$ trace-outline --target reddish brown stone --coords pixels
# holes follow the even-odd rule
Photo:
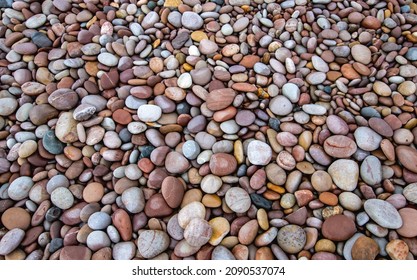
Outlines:
[[[184,195],[184,189],[183,185],[180,180],[172,176],[169,176],[164,179],[162,183],[161,190],[162,195],[169,207],[173,208],[177,208],[181,203]]]
[[[354,221],[350,218],[342,214],[338,214],[330,217],[325,220],[322,226],[322,233],[324,237],[333,241],[344,241],[350,238],[357,230]]]
[[[146,202],[146,203],[144,211],[146,215],[147,216],[151,218],[156,217],[165,217],[171,215],[173,211],[166,202],[162,195],[163,194],[158,193],[154,195]]]
[[[122,109],[116,109],[118,110],[114,111],[112,116],[114,121],[115,121],[120,124],[125,125],[129,124],[132,120],[132,117],[129,112],[126,111]]]
[[[218,153],[213,155],[212,154],[209,165],[211,171],[214,175],[223,176],[231,174],[235,171],[237,167],[237,163],[236,159],[232,155],[223,153]]]

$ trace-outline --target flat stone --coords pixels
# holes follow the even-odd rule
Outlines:
[[[183,26],[190,30],[195,30],[199,29],[203,26],[204,22],[202,18],[198,14],[194,12],[187,11],[182,14],[181,22]]]
[[[159,13],[153,12],[155,11],[150,11],[143,19],[143,20],[141,24],[143,28],[144,29],[148,29],[154,26],[155,23],[159,22],[160,18],[158,14]]]
[[[143,192],[141,188],[136,187],[132,187],[127,189],[122,193],[121,199],[126,209],[127,210],[131,213],[138,213],[142,211],[144,209],[145,205],[145,200]]]
[[[110,215],[104,212],[96,212],[91,215],[88,220],[88,225],[91,229],[96,230],[102,230],[107,228],[111,223],[111,219]]]
[[[371,61],[371,52],[368,47],[365,46],[360,44],[355,44],[351,49],[351,53],[353,58],[358,62],[365,64],[369,64]]]
[[[165,166],[168,172],[175,174],[181,174],[185,172],[190,166],[190,165],[187,159],[181,154],[177,152],[171,152],[167,154],[165,161]]]
[[[213,194],[217,192],[220,189],[223,184],[223,183],[220,177],[219,177],[215,175],[209,174],[203,178],[200,185],[201,185],[201,189],[206,193]]]
[[[65,210],[70,208],[74,203],[74,197],[68,188],[61,187],[56,188],[51,194],[51,200],[53,204],[61,209]]]
[[[236,92],[232,89],[228,88],[225,88],[221,89],[217,89],[210,92],[207,96],[206,101],[207,107],[209,110],[216,111],[224,109],[231,105],[236,95]]]
[[[161,191],[164,198],[168,205],[172,208],[176,208],[181,204],[184,194],[184,189],[183,185],[180,181],[180,180],[174,177],[170,176],[167,176],[163,181],[161,187]]]
[[[137,249],[134,243],[132,242],[119,242],[114,245],[112,252],[112,256],[114,260],[130,260],[135,256]]]
[[[267,165],[270,161],[272,157],[272,151],[271,147],[267,144],[261,141],[257,140],[254,140],[250,142],[248,146],[247,151],[248,158],[251,163],[255,165]]]
[[[92,253],[90,249],[85,246],[81,245],[77,246],[64,246],[61,250],[59,255],[59,259],[62,260],[90,260],[92,255]]]
[[[190,221],[196,218],[204,219],[206,214],[206,208],[201,202],[195,201],[186,205],[179,211],[178,216],[178,224],[184,229],[186,228]]]
[[[30,189],[31,189],[34,184],[34,183],[31,177],[26,176],[22,176],[17,178],[9,185],[7,192],[8,196],[12,199],[16,201],[18,201],[28,197]]]
[[[322,226],[322,233],[324,237],[333,241],[344,241],[348,239],[353,236],[353,235],[357,230],[354,221],[350,218],[344,215],[339,214],[330,217],[325,220]]]
[[[406,186],[403,191],[403,194],[408,201],[415,203],[417,203],[417,183],[413,183]]]
[[[119,59],[114,55],[110,53],[100,53],[97,58],[99,62],[103,64],[104,65],[111,67],[117,66]]]
[[[356,152],[357,148],[356,144],[351,138],[341,135],[334,135],[326,139],[323,146],[326,153],[331,156],[337,158],[348,158],[354,154]]]
[[[218,45],[214,42],[210,40],[206,39],[202,39],[200,42],[199,46],[199,50],[202,54],[207,55],[214,54],[218,49]]]
[[[381,96],[390,96],[392,92],[389,86],[383,82],[377,81],[373,83],[373,89],[375,92],[376,93]]]
[[[364,236],[360,236],[355,242],[352,248],[351,255],[353,260],[374,260],[379,253],[380,253],[380,250],[378,244],[371,238]]]
[[[190,221],[186,227],[184,231],[184,237],[188,244],[192,246],[196,246],[197,247],[202,246],[207,243],[210,239],[212,235],[212,229],[208,222],[202,219],[196,218]]]
[[[97,251],[103,248],[108,247],[110,246],[111,242],[108,236],[105,232],[96,230],[97,231],[93,231],[89,234],[88,234],[86,242],[88,247],[89,248],[93,251]]]
[[[306,80],[309,84],[314,85],[318,85],[323,83],[326,79],[326,74],[321,72],[313,72],[308,75],[307,74]]]
[[[311,60],[314,68],[318,71],[326,73],[329,71],[329,66],[327,64],[321,57],[314,55]]]
[[[366,151],[373,151],[379,148],[380,144],[382,140],[382,137],[370,128],[368,127],[359,127],[355,130],[354,135],[358,147]]]
[[[20,244],[24,237],[25,237],[25,233],[22,229],[16,228],[14,228],[6,233],[2,238],[0,241],[0,255],[7,255],[14,251]]]
[[[215,247],[211,255],[211,260],[234,260],[236,259],[230,250],[225,247],[221,245]]]
[[[364,208],[369,217],[382,227],[390,229],[396,229],[400,228],[403,224],[402,219],[399,213],[392,204],[383,200],[379,199],[368,199],[364,204]]]
[[[229,175],[233,173],[236,170],[237,166],[237,162],[235,158],[231,155],[224,153],[217,153],[211,156],[209,166],[211,171],[214,175],[221,176]]]
[[[353,191],[357,186],[359,175],[359,169],[358,165],[355,161],[346,159],[340,159],[333,162],[328,168],[328,172],[332,179],[335,184],[341,189],[345,191]]]
[[[48,98],[48,102],[54,107],[59,110],[69,110],[75,107],[78,102],[78,97],[77,93],[69,89],[58,89],[50,94]]]
[[[18,104],[15,98],[7,97],[5,98],[0,98],[0,116],[8,116],[12,114],[17,108],[18,106]]]
[[[225,199],[227,206],[233,211],[237,213],[243,213],[250,209],[251,204],[251,200],[249,195],[244,189],[237,187],[232,187],[226,192]]]
[[[306,243],[306,234],[304,230],[300,226],[296,225],[287,225],[283,227],[278,231],[277,239],[278,245],[286,252],[290,254],[296,254],[301,251],[304,247]]]
[[[406,260],[408,256],[409,252],[409,248],[405,241],[398,239],[393,239],[395,240],[391,240],[386,246],[385,249],[388,254],[391,258],[393,260]]]
[[[417,173],[417,150],[413,148],[408,146],[400,145],[395,148],[395,151],[398,159],[401,164],[406,168],[415,173]]]
[[[6,227],[9,231],[15,228],[19,228],[23,230],[27,230],[29,227],[31,223],[31,216],[27,211],[22,208],[18,207],[11,207],[6,210],[1,216],[1,222],[5,228]]]
[[[162,115],[162,111],[161,108],[155,105],[147,104],[143,105],[138,108],[137,114],[140,120],[144,122],[154,122],[158,120],[161,116]]]
[[[412,208],[403,208],[398,211],[400,215],[403,222],[403,224],[400,228],[396,230],[399,235],[409,238],[412,238],[417,236],[417,226],[415,222],[417,217],[417,210],[416,210]]]
[[[68,112],[63,112],[60,116],[56,124],[55,129],[55,134],[56,136],[61,142],[66,143],[72,143],[78,141],[78,135],[76,125],[77,127],[77,121],[73,119],[72,113]]]
[[[271,99],[269,106],[270,110],[275,114],[279,116],[285,116],[291,113],[293,109],[293,105],[292,105],[290,100],[287,97],[280,95]]]
[[[380,184],[382,180],[382,168],[381,163],[377,157],[371,155],[371,156],[366,157],[363,161],[360,168],[360,175],[363,181],[368,184],[372,186],[375,185]]]

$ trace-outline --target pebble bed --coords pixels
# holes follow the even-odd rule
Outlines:
[[[417,255],[417,21],[417,4],[410,0],[277,0],[138,0],[23,0],[0,0],[0,260],[35,259],[67,260],[80,259],[211,259],[215,260],[324,259],[415,259]]]

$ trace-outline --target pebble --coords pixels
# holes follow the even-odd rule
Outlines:
[[[28,197],[30,191],[34,184],[31,177],[26,176],[22,176],[17,178],[8,186],[7,193],[10,198],[16,201],[18,201]]]
[[[239,0],[202,2],[189,0],[145,1],[97,5],[96,0],[83,3],[59,0],[15,2],[0,0],[1,13],[0,42],[1,54],[0,129],[0,217],[3,230],[0,234],[0,250],[11,250],[1,259],[243,259],[412,259],[417,253],[415,225],[417,196],[417,137],[415,103],[417,67],[416,7],[415,3],[380,3],[374,0],[359,2],[320,0],[251,1]],[[6,244],[8,233],[23,229],[22,239]]]
[[[287,115],[292,112],[293,108],[293,105],[292,105],[290,100],[287,97],[279,95],[271,99],[269,106],[270,110],[275,114],[279,116],[283,116]]]
[[[65,210],[70,208],[74,203],[74,197],[68,188],[61,187],[56,188],[51,194],[51,200],[53,204],[61,209]]]
[[[220,177],[210,174],[203,178],[200,184],[201,184],[201,188],[205,193],[212,194],[216,193],[221,187],[223,184],[223,183]]]
[[[157,256],[163,252],[168,248],[169,244],[169,236],[165,232],[158,230],[145,230],[140,233],[137,243],[140,255],[147,259],[151,259]]]
[[[391,240],[386,246],[385,249],[389,256],[392,260],[406,260],[409,253],[409,248],[405,241],[398,239],[393,239],[395,240]]]
[[[18,106],[16,99],[9,97],[3,97],[5,98],[0,98],[0,116],[8,116],[15,112]]]
[[[363,45],[359,44],[352,46],[351,51],[352,57],[358,62],[365,64],[365,65],[370,63],[372,58],[371,56],[371,52],[369,48]]]
[[[251,204],[251,200],[249,195],[244,189],[237,187],[231,187],[226,193],[225,197],[225,201],[228,207],[233,211],[237,213],[243,213],[250,209]]]
[[[106,228],[111,224],[111,219],[110,215],[104,212],[96,212],[91,215],[88,220],[88,226],[93,230],[102,230]]]
[[[25,24],[27,28],[35,29],[45,24],[47,18],[46,15],[42,14],[39,14],[35,15],[26,20]]]
[[[325,220],[322,226],[322,233],[324,237],[333,241],[343,241],[347,240],[352,237],[355,232],[357,231],[356,226],[353,220],[345,215],[338,214],[333,216],[332,216]]]
[[[378,244],[371,238],[364,236],[360,236],[355,242],[352,248],[351,254],[353,260],[374,260],[380,252],[380,250]]]
[[[348,158],[354,154],[357,150],[357,146],[355,142],[356,141],[354,141],[348,137],[341,135],[334,135],[326,139],[323,146],[326,153],[331,156],[337,158]]]
[[[196,30],[200,29],[203,25],[203,19],[198,14],[194,12],[187,11],[183,13],[181,18],[181,22],[184,27],[190,30]]]
[[[216,43],[210,40],[206,39],[202,39],[200,42],[199,46],[198,48],[201,53],[205,55],[210,55],[215,53],[218,49],[218,47]],[[222,29],[223,31],[223,28]]]
[[[114,55],[110,53],[100,53],[97,58],[99,62],[106,66],[113,67],[118,65],[119,59]]]
[[[381,183],[382,179],[382,168],[381,163],[377,157],[373,156],[367,156],[363,161],[360,167],[360,176],[364,182],[370,185],[376,185]]]
[[[105,232],[97,230],[88,234],[87,238],[86,243],[89,249],[93,251],[97,251],[103,248],[108,247],[110,246],[111,242],[108,236]]]
[[[209,223],[203,219],[195,218],[189,222],[184,231],[184,237],[187,242],[189,245],[198,247],[202,246],[207,243],[210,239],[212,235],[212,229]]]
[[[209,166],[211,172],[215,175],[219,176],[223,176],[228,175],[236,171],[237,166],[237,162],[235,158],[231,155],[224,153],[216,153],[211,156]]]
[[[404,167],[415,173],[417,172],[417,161],[416,163],[417,155],[417,150],[412,148],[412,147],[402,145],[398,145],[395,149],[396,154],[399,161]]]
[[[296,84],[290,83],[286,83],[282,88],[282,94],[286,97],[293,103],[294,103],[298,102],[300,95],[300,90]]]
[[[290,254],[294,254],[298,253],[302,250],[306,243],[306,234],[304,230],[300,226],[294,225],[286,225],[279,230],[277,236],[277,242],[281,249]]]
[[[414,222],[417,216],[417,210],[410,208],[403,208],[397,211],[399,212],[399,213],[403,222],[403,224],[400,228],[396,230],[400,235],[408,238],[412,238],[417,236],[417,227],[415,223],[416,222]]]
[[[247,148],[247,153],[248,159],[252,164],[257,165],[266,165],[271,161],[272,157],[272,150],[270,146],[263,142],[258,140],[255,140],[250,142]]]
[[[133,242],[120,242],[116,244],[115,244],[112,251],[112,256],[114,260],[130,260],[135,256],[137,248]]]
[[[31,216],[27,211],[22,208],[18,207],[11,207],[13,208],[8,208],[1,216],[1,222],[6,229],[10,230],[15,228],[19,228],[23,230],[27,230],[29,228],[31,221]]]
[[[220,245],[218,246],[217,246],[213,249],[211,257],[211,260],[233,260],[237,259],[235,257],[230,250],[225,247],[221,245]]]
[[[124,191],[123,192],[121,196],[121,201],[122,201],[125,208],[131,213],[138,213],[142,211],[144,209],[145,205],[145,200],[143,192],[141,188],[136,187],[132,187],[130,188],[129,188]]]
[[[188,140],[183,144],[182,151],[184,155],[187,159],[193,160],[197,158],[197,157],[200,153],[201,150],[200,147],[196,141],[192,140]]]
[[[17,228],[14,228],[9,231],[5,234],[4,235],[0,241],[0,255],[7,255],[14,251],[20,244],[25,236],[25,231],[21,229]]]
[[[369,217],[382,227],[390,229],[396,229],[400,228],[403,224],[402,218],[397,210],[390,203],[380,199],[367,199],[364,204],[364,208]]]
[[[170,176],[168,176],[162,181],[161,190],[162,195],[169,207],[173,208],[177,208],[181,203],[184,195],[184,189],[183,185],[180,180],[174,177]]]
[[[155,105],[146,104],[141,106],[140,106],[137,111],[137,114],[140,120],[144,122],[154,122],[158,120],[161,116],[162,115],[162,111],[161,108]]]
[[[337,186],[339,188],[345,191],[352,191],[356,189],[358,181],[359,175],[359,169],[358,165],[355,161],[346,159],[340,159],[333,162],[328,168],[328,172],[331,177],[333,181]]]
[[[403,191],[403,194],[408,201],[415,203],[417,203],[417,183],[413,183],[406,186]]]

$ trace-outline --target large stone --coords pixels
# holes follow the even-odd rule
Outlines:
[[[399,213],[392,204],[383,200],[379,199],[368,199],[364,204],[364,208],[369,217],[382,227],[390,229],[396,229],[400,228],[403,224],[402,219]]]
[[[344,159],[340,159],[333,162],[328,168],[328,172],[332,179],[335,184],[341,189],[347,191],[353,191],[357,186],[359,175],[359,169],[358,165],[355,161],[351,160]]]
[[[257,140],[252,140],[249,144],[247,148],[247,152],[248,158],[251,163],[255,165],[266,165],[271,161],[272,157],[272,151],[271,147],[267,144],[261,141]]]

